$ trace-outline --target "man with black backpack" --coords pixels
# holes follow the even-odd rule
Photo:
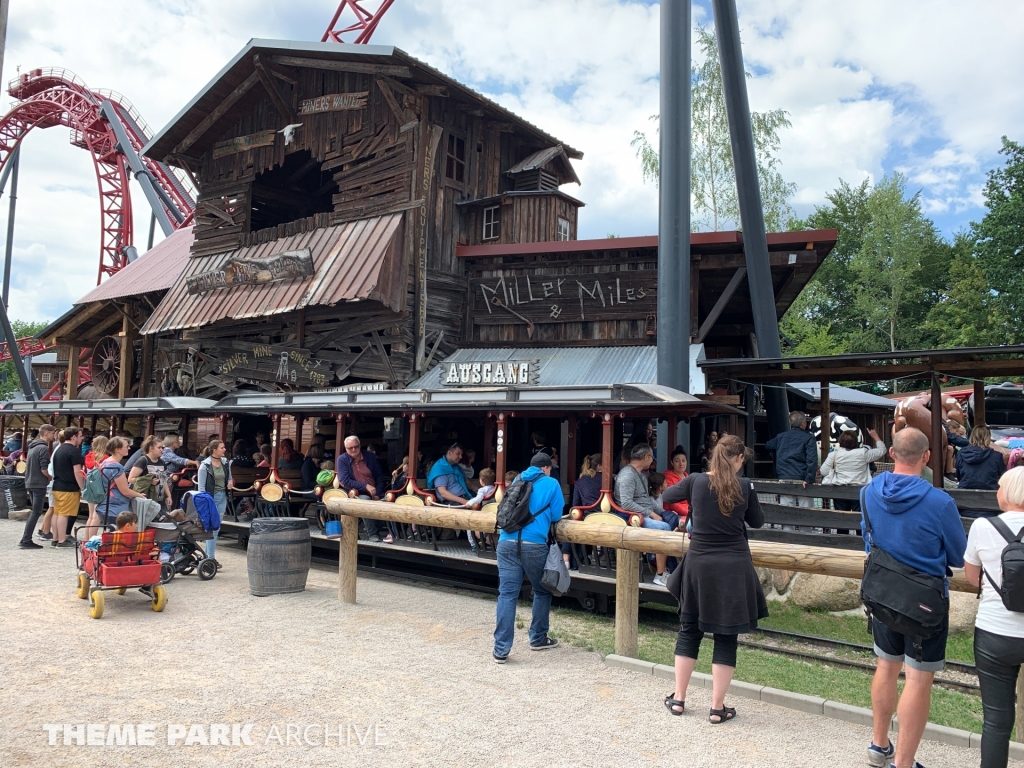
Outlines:
[[[530,650],[546,650],[558,646],[558,640],[548,637],[549,617],[552,595],[541,583],[549,548],[548,541],[551,528],[562,516],[564,501],[559,483],[551,477],[552,461],[548,454],[538,451],[531,460],[531,464],[506,491],[498,510],[498,524],[501,530],[497,547],[497,558],[499,577],[499,594],[497,602],[493,657],[496,663],[506,663],[513,644],[516,608],[524,577],[528,578],[534,591],[532,618],[529,634]]]
[[[908,427],[896,433],[889,453],[895,463],[894,471],[880,474],[861,490],[862,528],[869,557],[860,593],[870,613],[877,665],[872,685],[873,739],[868,751],[869,765],[880,768],[891,765],[895,768],[923,768],[914,758],[927,721],[934,673],[944,668],[948,623],[948,578],[953,567],[962,567],[966,538],[956,505],[949,495],[931,485],[920,476],[930,457],[928,438],[919,430]],[[891,744],[888,733],[894,711],[900,724],[898,745]],[[897,705],[897,681],[905,664],[906,683]]]

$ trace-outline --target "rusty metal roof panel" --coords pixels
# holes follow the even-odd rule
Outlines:
[[[319,229],[211,256],[190,259],[185,269],[142,329],[142,333],[149,334],[203,326],[225,319],[248,319],[289,312],[308,306],[335,304],[342,301],[380,296],[387,305],[388,290],[381,290],[380,281],[393,278],[391,274],[382,274],[382,268],[389,254],[391,244],[401,222],[402,214],[391,214]],[[186,278],[205,272],[223,269],[233,258],[262,259],[284,251],[310,248],[315,274],[303,280],[287,280],[258,285],[231,286],[195,295],[188,294]]]
[[[78,305],[139,295],[171,288],[187,264],[189,252],[194,239],[191,226],[177,230],[144,254],[74,303]]]

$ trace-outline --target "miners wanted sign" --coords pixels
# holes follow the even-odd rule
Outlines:
[[[473,362],[470,363],[445,362],[440,365],[440,383],[445,386],[537,386],[539,378],[539,360],[525,361]]]
[[[310,248],[286,251],[265,258],[233,258],[222,268],[186,277],[186,286],[189,294],[194,295],[217,289],[238,285],[258,285],[272,282],[310,277],[315,273]]]
[[[335,111],[362,109],[366,107],[368,96],[368,91],[347,93],[331,94],[304,100],[300,103],[298,114],[303,115],[314,114]]]

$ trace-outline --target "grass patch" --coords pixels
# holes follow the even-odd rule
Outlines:
[[[862,707],[870,708],[871,673],[864,671],[838,668],[827,664],[805,661],[742,647],[739,651],[735,679]],[[866,644],[870,642],[865,630],[865,621],[859,617],[807,612],[785,603],[770,603],[772,617],[762,623],[765,627]],[[606,655],[614,652],[614,619],[553,606],[550,620],[552,636],[571,645]],[[982,709],[980,697],[935,687],[932,694],[930,718],[933,723],[980,733],[982,724]],[[670,627],[640,624],[638,635],[639,659],[673,666],[676,631]],[[950,658],[973,661],[970,635],[950,639]],[[711,641],[708,637],[696,669],[707,674],[711,671]],[[525,612],[518,621],[528,625],[529,603],[521,603],[520,610]],[[675,612],[668,608],[666,620],[673,621]],[[645,603],[644,608],[656,608]]]

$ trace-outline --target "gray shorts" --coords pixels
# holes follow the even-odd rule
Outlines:
[[[922,641],[921,661],[917,660],[912,638],[897,632],[876,619],[872,619],[872,631],[874,642],[874,652],[877,657],[890,662],[903,663],[909,668],[924,672],[932,673],[942,671],[945,664],[945,654],[948,635],[948,617],[941,631],[932,637]]]

